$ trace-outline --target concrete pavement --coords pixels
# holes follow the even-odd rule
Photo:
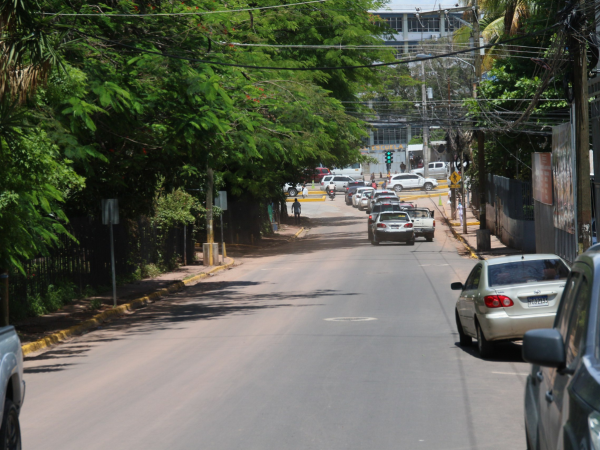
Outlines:
[[[245,257],[242,265],[108,324],[103,328],[26,359],[27,398],[21,415],[24,448],[41,449],[274,449],[378,449],[525,449],[522,403],[526,366],[521,360],[519,345],[504,344],[494,360],[482,361],[474,348],[460,348],[454,322],[455,293],[448,288],[451,281],[464,280],[475,262],[457,255],[455,242],[439,224],[434,243],[418,240],[415,246],[387,244],[372,247],[366,239],[366,215],[344,204],[342,195],[334,201],[303,204],[303,215],[311,218],[310,227],[301,239]]]

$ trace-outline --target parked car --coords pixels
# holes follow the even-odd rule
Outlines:
[[[423,178],[423,176],[419,174],[400,174],[392,176],[387,185],[387,189],[392,189],[397,192],[399,192],[405,189],[421,189],[429,191],[438,186],[437,180],[433,178]]]
[[[371,245],[377,245],[381,242],[389,241],[400,242],[404,242],[408,245],[414,245],[415,240],[412,220],[407,212],[381,212],[378,216],[376,221],[372,224],[371,241]]]
[[[352,197],[352,203],[353,207],[359,207],[360,200],[362,199],[363,193],[368,191],[372,191],[375,190],[371,187],[366,186],[366,187],[358,187],[355,193]]]
[[[366,186],[366,182],[362,181],[352,181],[347,184],[347,185],[345,189],[345,201],[346,205],[351,205],[352,203],[352,198],[354,194],[358,188]]]
[[[429,243],[433,240],[435,232],[435,221],[433,217],[433,212],[427,208],[416,208],[412,207],[404,209],[410,216],[413,221],[415,237],[425,237]]]
[[[368,239],[372,241],[372,224],[376,221],[378,217],[381,212],[401,212],[402,210],[398,204],[398,203],[387,202],[385,203],[379,203],[374,205],[372,213],[367,212],[368,216],[367,227],[368,235]]]
[[[451,289],[461,291],[455,310],[456,321],[461,345],[470,345],[472,338],[476,338],[480,355],[484,358],[491,356],[494,352],[494,343],[501,341],[520,340],[528,330],[551,326],[570,270],[568,266],[559,256],[550,254],[533,254],[531,255],[517,255],[481,261],[473,268],[465,283],[452,283]]]
[[[328,168],[322,167],[318,167],[316,168],[315,169],[314,178],[313,178],[315,182],[319,182],[320,183],[324,176],[332,174]]]
[[[552,328],[532,330],[525,333],[522,350],[524,359],[532,364],[530,373],[527,378],[525,392],[525,429],[528,449],[551,450],[600,450],[600,331],[599,314],[600,302],[598,292],[600,285],[600,245],[595,245],[576,259],[566,283],[558,311]]]
[[[3,407],[1,413],[0,438],[2,441],[0,448],[5,449],[21,449],[22,447],[19,419],[20,412],[23,405],[25,394],[25,382],[23,379],[23,355],[19,338],[13,326],[0,327],[0,353],[2,356],[2,369],[0,372],[0,385],[3,389]]]
[[[350,165],[343,168],[337,168],[335,167],[331,169],[331,173],[336,175],[349,176],[353,178],[353,179],[357,179],[363,176],[363,169],[361,163],[357,163]]]
[[[298,193],[302,191],[302,186],[303,185],[299,184],[294,185],[290,183],[286,183],[283,188],[283,192],[289,194],[287,195],[291,197],[295,197],[299,194]]]
[[[336,191],[344,191],[348,183],[355,180],[352,178],[347,176],[327,175],[324,176],[320,186],[321,190],[325,191],[327,186],[333,180],[336,186]]]
[[[430,178],[443,179],[447,178],[449,175],[449,163],[445,162],[432,162],[428,164],[428,174]],[[418,174],[424,177],[424,167],[414,169],[409,172],[413,174]]]

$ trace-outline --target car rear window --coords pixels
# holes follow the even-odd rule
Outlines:
[[[490,287],[499,286],[566,279],[569,273],[567,266],[560,259],[547,259],[543,260],[526,260],[502,264],[492,265],[488,267],[488,280]]]
[[[374,212],[381,212],[396,211],[400,211],[398,204],[381,204],[375,206]]]
[[[408,221],[408,217],[406,213],[383,213],[382,215],[381,213],[381,217],[380,221]]]
[[[416,218],[428,218],[430,217],[430,213],[428,211],[418,210],[413,210],[415,211],[410,211],[410,213],[411,217]]]

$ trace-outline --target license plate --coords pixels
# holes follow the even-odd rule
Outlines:
[[[545,295],[543,296],[535,296],[527,297],[528,305],[530,307],[534,307],[549,306],[548,298],[549,297]]]
[[[397,225],[392,225],[391,228],[394,229],[399,229],[399,226]]]

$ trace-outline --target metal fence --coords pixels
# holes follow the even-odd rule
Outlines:
[[[71,283],[82,293],[88,285],[92,288],[107,287],[111,285],[110,245],[109,228],[96,219],[88,218],[71,219],[68,229],[77,241],[61,235],[61,246],[52,250],[48,256],[43,256],[27,261],[24,265],[25,275],[16,271],[11,274],[9,286],[11,303],[20,302],[22,306],[26,305],[32,296],[44,296],[48,291],[49,286]],[[183,228],[177,227],[162,233],[147,219],[143,218],[136,221],[132,221],[113,226],[115,245],[115,264],[117,279],[131,276],[138,267],[176,259],[181,261],[184,249]],[[191,227],[188,226],[187,239],[187,262],[194,260],[194,246]]]
[[[502,210],[505,216],[519,220],[534,220],[534,207],[532,189],[531,183],[499,176],[488,174],[487,187],[487,201],[490,206],[495,207],[497,202],[500,202],[499,206]]]

